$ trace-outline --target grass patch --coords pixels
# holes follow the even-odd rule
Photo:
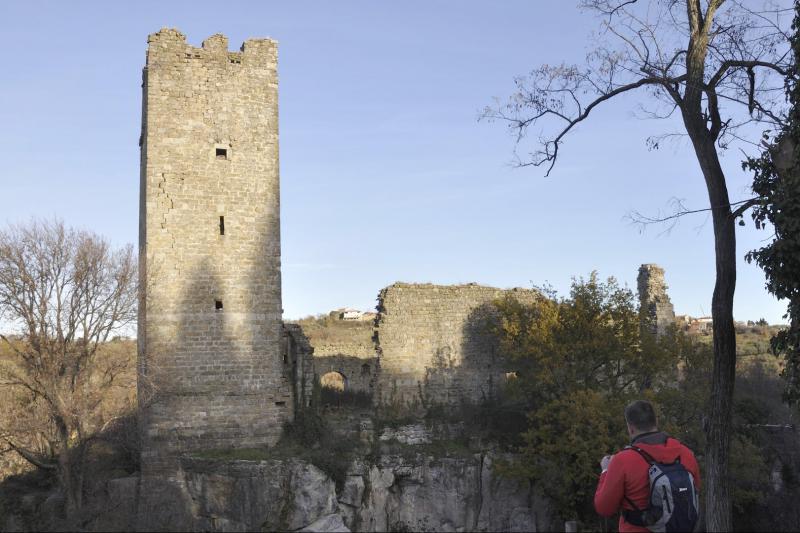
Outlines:
[[[366,354],[375,351],[372,339],[373,333],[373,321],[351,321],[339,320],[328,315],[323,315],[315,317],[309,317],[295,321],[302,327],[304,332],[314,346],[323,345],[359,345]]]

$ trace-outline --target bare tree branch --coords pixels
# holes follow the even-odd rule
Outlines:
[[[39,468],[57,471],[70,510],[75,511],[81,507],[84,450],[81,443],[103,428],[103,406],[109,403],[109,390],[119,385],[120,375],[132,367],[130,353],[118,354],[110,336],[135,320],[137,304],[137,262],[131,246],[115,251],[107,241],[92,233],[68,229],[60,222],[33,222],[26,225],[11,226],[0,232],[0,313],[15,331],[16,335],[0,335],[0,393],[8,412],[0,413],[0,428],[10,447],[28,462]]]
[[[602,31],[582,65],[542,66],[516,81],[516,89],[506,104],[484,110],[483,118],[503,120],[516,139],[515,155],[533,127],[536,135],[529,153],[517,160],[517,166],[544,166],[548,176],[561,154],[561,146],[568,133],[585,120],[596,106],[644,86],[647,105],[668,103],[678,109],[708,193],[709,208],[694,210],[679,204],[676,211],[665,216],[645,217],[635,212],[632,218],[644,223],[674,222],[687,214],[708,212],[713,222],[716,281],[712,298],[714,360],[707,440],[707,529],[713,531],[731,530],[729,466],[731,410],[736,361],[733,304],[736,275],[735,219],[754,203],[750,200],[731,202],[719,151],[751,135],[753,125],[771,126],[783,119],[787,106],[782,89],[793,58],[787,40],[789,20],[780,20],[781,10],[760,9],[736,0],[677,0],[638,2],[619,0],[583,0],[582,6],[602,16]],[[670,115],[650,106],[653,119]],[[658,147],[658,136],[648,138],[651,147]]]

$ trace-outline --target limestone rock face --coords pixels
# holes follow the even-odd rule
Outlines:
[[[424,426],[417,424],[412,424],[395,428],[385,428],[378,439],[383,442],[395,440],[403,444],[411,445],[426,444],[431,442],[431,432],[427,430]]]
[[[481,486],[482,502],[476,530],[489,531],[503,531],[518,532],[542,530],[546,530],[551,520],[550,509],[547,500],[530,485],[521,483],[493,475],[492,466],[494,458],[490,453],[483,457],[481,475]]]
[[[492,454],[476,454],[471,457],[458,457],[434,458],[419,454],[411,460],[400,456],[384,456],[378,464],[371,467],[367,475],[368,494],[361,509],[356,514],[355,521],[348,524],[355,531],[387,531],[398,530],[421,531],[540,531],[549,529],[551,520],[550,506],[526,484],[499,478],[492,471]]]
[[[349,533],[351,530],[345,526],[341,516],[337,514],[331,514],[323,517],[306,527],[300,530],[302,532],[327,533]]]
[[[373,462],[356,461],[351,467],[339,493],[330,477],[316,467],[299,459],[256,461],[216,461],[194,458],[182,459],[183,483],[187,501],[191,502],[192,523],[186,528],[197,531],[239,531],[262,530],[317,531],[357,531],[372,532],[402,530],[415,531],[547,531],[551,525],[550,505],[530,485],[495,476],[492,466],[497,457],[491,453],[479,453],[448,457],[437,457],[417,451],[416,447],[404,445],[406,453],[382,455]]]
[[[338,498],[339,503],[348,505],[352,507],[360,507],[365,489],[365,485],[363,476],[357,475],[349,475],[345,483],[342,491]]]
[[[241,461],[210,461],[198,459],[183,459],[183,466],[186,490],[193,504],[192,514],[194,519],[193,530],[212,531],[295,530],[311,524],[323,516],[334,514],[338,509],[334,482],[324,473],[313,465],[299,460]]]
[[[142,486],[135,476],[110,480],[97,500],[91,501],[98,514],[85,528],[90,531],[204,531],[219,532],[264,531],[374,532],[387,531],[550,531],[553,525],[550,505],[529,484],[498,477],[492,467],[498,456],[491,452],[473,453],[465,452],[444,457],[425,453],[425,447],[398,444],[404,453],[383,454],[376,458],[356,460],[351,466],[338,494],[333,480],[318,467],[298,459],[273,459],[261,461],[217,460],[183,457],[178,478],[168,486],[181,492],[165,503],[158,515],[143,517],[136,512],[136,501],[142,497]],[[30,506],[42,520],[55,513],[45,505],[47,494],[41,494]],[[7,529],[32,529],[12,521],[2,524]]]

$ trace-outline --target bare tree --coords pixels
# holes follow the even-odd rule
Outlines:
[[[84,461],[87,444],[110,421],[102,408],[111,389],[118,385],[131,389],[131,383],[120,383],[120,378],[130,365],[130,358],[117,356],[105,346],[114,333],[130,325],[135,318],[137,298],[136,287],[137,271],[135,255],[131,245],[115,251],[105,239],[93,233],[66,228],[62,222],[35,222],[11,227],[0,232],[0,317],[14,334],[0,334],[8,355],[0,361],[0,387],[5,396],[13,398],[0,422],[0,450],[13,451],[36,467],[56,472],[64,494],[67,517],[71,516],[82,507]]]
[[[532,151],[516,159],[519,166],[544,166],[548,175],[559,157],[565,137],[603,103],[626,93],[643,90],[647,97],[643,110],[651,118],[669,118],[677,112],[682,119],[683,133],[689,137],[707,187],[715,240],[716,280],[712,301],[714,360],[710,410],[707,429],[706,496],[706,524],[709,531],[731,530],[731,509],[728,473],[731,409],[735,375],[735,334],[732,309],[736,278],[735,220],[757,200],[731,203],[718,152],[734,141],[748,142],[746,125],[756,122],[782,123],[785,104],[783,80],[792,59],[787,41],[792,8],[782,9],[765,2],[756,10],[753,2],[727,0],[582,0],[581,6],[601,16],[600,40],[582,65],[545,65],[516,80],[517,89],[507,103],[485,110],[484,117],[507,122],[520,146],[532,130],[539,135]],[[657,148],[664,136],[649,138],[650,147]]]

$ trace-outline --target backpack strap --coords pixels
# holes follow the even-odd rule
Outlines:
[[[647,527],[646,510],[639,509],[633,501],[625,495],[624,498],[633,509],[631,510],[623,509],[621,513],[627,523],[636,526],[643,527]],[[652,456],[637,446],[630,445],[624,447],[622,451],[630,449],[636,452],[651,466],[656,462]]]
[[[636,526],[643,527],[647,527],[646,515],[646,511],[638,508],[635,503],[626,496],[623,497],[634,510],[622,509],[621,513],[627,523]]]
[[[655,459],[649,454],[642,449],[636,446],[631,445],[623,447],[623,451],[624,450],[630,449],[635,451],[651,466],[656,463]]]

